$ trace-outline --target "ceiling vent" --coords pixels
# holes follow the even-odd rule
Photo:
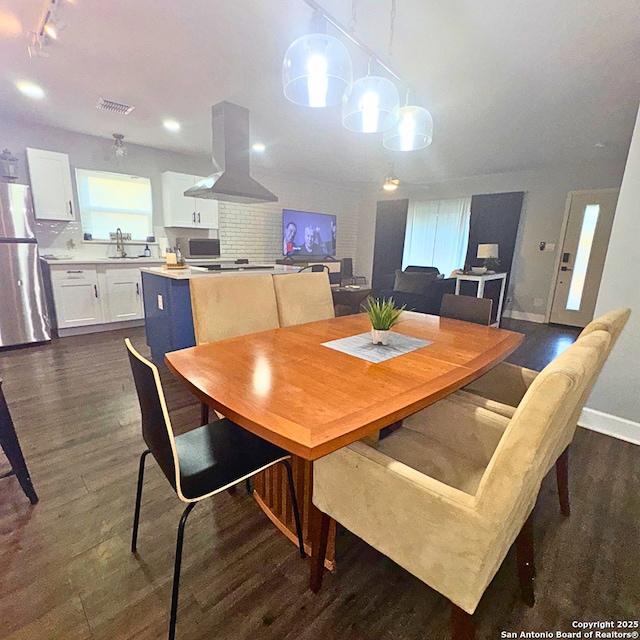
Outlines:
[[[113,101],[100,98],[96,106],[96,108],[107,111],[124,115],[128,115],[132,112],[135,107],[121,103]]]

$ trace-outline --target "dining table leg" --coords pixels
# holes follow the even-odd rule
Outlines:
[[[254,476],[253,497],[261,508],[279,530],[296,545],[297,539],[294,515],[290,499],[286,474],[282,465],[276,465]],[[292,456],[291,463],[296,494],[302,526],[304,543],[306,552],[310,557],[314,552],[313,534],[314,530],[314,520],[319,512],[312,503],[313,474],[313,463],[296,456]],[[325,569],[333,570],[335,563],[335,540],[336,526],[335,521],[330,520],[324,560]]]
[[[309,534],[312,550],[310,573],[309,589],[314,593],[318,593],[322,584],[329,531],[332,520],[328,515],[320,511],[312,502],[310,508],[310,529]]]

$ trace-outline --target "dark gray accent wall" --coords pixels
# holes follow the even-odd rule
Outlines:
[[[478,244],[499,244],[500,271],[511,272],[517,234],[524,196],[524,192],[493,193],[472,196],[468,251],[465,263],[475,267],[483,264],[483,260],[476,258]]]
[[[402,269],[402,263],[408,207],[408,199],[401,200],[379,201],[377,205],[372,278],[372,289],[374,294],[380,290],[393,288],[395,269]]]

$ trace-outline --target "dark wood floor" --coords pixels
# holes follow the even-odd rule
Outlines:
[[[41,502],[31,508],[14,477],[0,481],[0,638],[7,640],[73,639],[136,640],[166,637],[175,532],[182,505],[152,463],[148,466],[137,558],[129,550],[138,456],[142,448],[138,410],[122,339],[129,334],[138,348],[147,353],[142,329],[62,339],[45,346],[0,353],[0,376]],[[337,539],[337,572],[327,576],[319,596],[307,591],[308,566],[242,490],[234,496],[224,494],[198,505],[187,526],[178,627],[178,639],[360,640],[447,639],[449,609],[443,597],[344,530]],[[640,588],[639,538],[640,490],[640,448],[580,428],[573,446],[571,485],[573,513],[569,519],[560,516],[553,477],[545,480],[536,510],[537,605],[531,610],[518,601],[514,558],[511,552],[483,598],[477,612],[478,640],[500,638],[500,631],[572,631],[572,620],[637,620]],[[538,368],[572,340],[575,333],[508,320],[508,327],[528,331],[531,336],[511,359]],[[178,430],[198,424],[199,406],[167,372],[163,375],[173,422]],[[7,464],[0,455],[0,474]]]

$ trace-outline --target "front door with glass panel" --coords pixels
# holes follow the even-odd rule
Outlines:
[[[617,188],[603,190],[573,192],[569,194],[568,213],[564,241],[562,246],[550,319],[552,323],[583,327],[592,320],[603,269],[619,191]]]

